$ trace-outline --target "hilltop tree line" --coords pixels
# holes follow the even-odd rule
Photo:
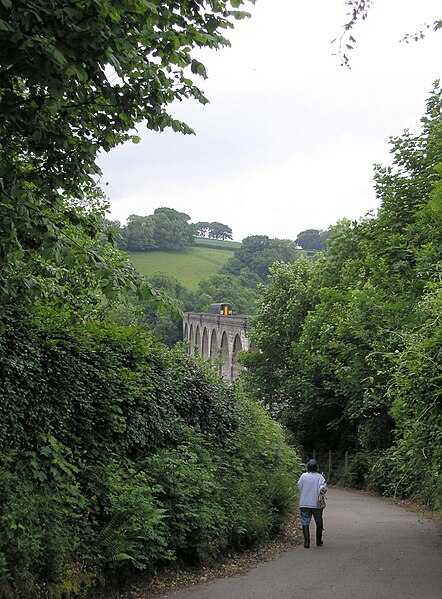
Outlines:
[[[413,496],[434,507],[441,508],[442,417],[441,402],[442,380],[442,147],[441,90],[437,83],[428,103],[420,134],[414,135],[409,131],[391,140],[392,166],[376,166],[375,175],[376,192],[381,204],[377,216],[368,216],[359,222],[343,221],[332,227],[326,255],[318,255],[316,260],[300,259],[293,263],[275,263],[271,269],[270,285],[262,287],[251,339],[260,351],[244,353],[243,362],[247,367],[244,383],[249,393],[266,405],[292,432],[294,441],[308,452],[315,450],[349,451],[354,456],[347,474],[349,482],[358,485],[368,484],[371,488],[395,496]]]
[[[153,214],[144,216],[130,215],[123,226],[120,221],[104,219],[105,230],[115,236],[116,245],[120,249],[130,251],[151,251],[155,250],[172,251],[178,251],[194,245],[196,236],[202,239],[206,238],[225,241],[233,239],[233,232],[229,226],[219,222],[203,222],[191,223],[189,215],[167,207],[161,207],[154,210]],[[325,252],[329,232],[315,229],[309,229],[299,233],[293,245],[305,250],[321,251]],[[273,240],[271,245],[276,246],[287,245],[286,240]],[[262,244],[256,246],[256,251],[260,252],[269,248]],[[266,236],[252,236],[256,239],[270,239]]]
[[[226,225],[218,222],[208,223],[190,223],[190,217],[186,214],[167,207],[156,208],[153,214],[144,216],[130,215],[124,226],[118,221],[105,220],[105,228],[116,236],[116,244],[119,249],[130,251],[152,251],[156,250],[171,251],[178,251],[194,245],[196,236],[203,237],[207,236],[212,239],[225,240],[232,239],[232,229]]]
[[[233,237],[233,233],[231,228],[221,223],[217,222],[199,222],[195,224],[198,237],[207,237],[211,239],[231,240]]]

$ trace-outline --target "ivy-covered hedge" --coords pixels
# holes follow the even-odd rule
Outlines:
[[[140,330],[118,328],[103,324],[64,327],[11,314],[3,323],[0,346],[0,598],[39,597],[61,598],[82,596],[107,575],[149,570],[171,560],[203,561],[213,559],[233,547],[245,547],[275,533],[294,508],[295,486],[300,467],[297,455],[285,445],[281,430],[255,403],[237,399],[211,371],[191,360],[180,349],[170,351]]]
[[[208,378],[180,352],[170,352],[144,333],[135,329],[115,328],[101,323],[71,330],[36,327],[30,322],[13,320],[8,322],[0,341],[0,376],[2,383],[0,394],[0,443],[3,448],[29,448],[35,446],[39,433],[52,434],[61,442],[102,456],[109,452],[123,452],[129,457],[136,457],[179,441],[188,426],[198,426],[201,432],[219,440],[224,439],[237,425],[232,402],[222,385]]]

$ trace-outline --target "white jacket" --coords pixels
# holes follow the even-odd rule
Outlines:
[[[318,494],[321,490],[325,492],[327,491],[327,484],[324,477],[319,472],[304,472],[299,479],[297,484],[300,492],[300,507],[318,508],[318,504],[317,500]]]

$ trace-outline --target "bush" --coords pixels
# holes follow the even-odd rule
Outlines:
[[[232,447],[235,447],[237,460],[233,469],[227,475],[226,497],[231,497],[230,511],[234,516],[232,531],[232,541],[237,546],[252,544],[260,541],[280,529],[296,509],[297,488],[296,483],[302,471],[301,462],[297,453],[286,444],[283,429],[267,415],[266,411],[254,401],[242,397],[239,406],[239,414],[240,422],[238,430],[232,441]]]
[[[201,432],[219,440],[226,438],[236,425],[232,402],[224,386],[202,371],[181,351],[170,352],[147,333],[137,329],[115,327],[103,324],[72,328],[67,330],[34,325],[25,319],[12,318],[5,323],[5,332],[0,337],[0,378],[4,384],[0,390],[0,445],[5,448],[35,449],[40,433],[52,435],[67,446],[81,448],[99,459],[107,452],[117,451],[134,458],[177,443],[185,436],[188,426],[197,427]]]
[[[83,516],[86,504],[76,481],[76,470],[65,458],[70,452],[51,438],[44,439],[39,453],[30,451],[21,455],[11,452],[1,454],[0,477],[0,564],[0,597],[3,589],[6,597],[14,590],[13,596],[33,597],[37,583],[44,581],[48,583],[58,582],[64,577],[67,567],[81,549],[82,542],[86,537],[89,524]]]
[[[370,457],[364,452],[359,452],[349,458],[348,465],[344,473],[343,479],[343,483],[357,489],[361,489],[365,487],[367,473],[368,473],[370,465]]]
[[[96,324],[61,328],[41,321],[38,325],[26,318],[9,317],[0,336],[0,373],[2,377],[0,439],[3,445],[0,466],[0,597],[19,599],[45,596],[56,599],[84,596],[87,588],[107,577],[133,576],[136,571],[150,572],[155,568],[174,559],[196,562],[213,560],[234,547],[246,547],[276,533],[295,507],[296,481],[300,472],[298,456],[286,446],[281,428],[255,403],[235,397],[209,366],[192,360],[179,349],[170,351],[141,331]]]
[[[370,485],[377,490],[396,497],[409,497],[436,509],[442,509],[442,479],[441,475],[442,453],[441,435],[442,425],[442,414],[440,398],[442,379],[441,371],[442,323],[442,287],[439,281],[428,285],[423,298],[417,307],[420,318],[420,325],[402,335],[403,349],[395,355],[396,362],[389,391],[393,401],[392,413],[396,421],[395,439],[393,445],[381,455],[370,473]]]

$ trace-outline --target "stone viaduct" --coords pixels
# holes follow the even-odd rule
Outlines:
[[[237,358],[239,352],[249,350],[251,346],[248,336],[250,325],[246,316],[228,316],[219,314],[188,312],[183,315],[183,339],[189,341],[189,355],[197,354],[204,359],[220,360],[220,375],[225,380],[231,382],[235,380],[241,367],[238,363]]]

